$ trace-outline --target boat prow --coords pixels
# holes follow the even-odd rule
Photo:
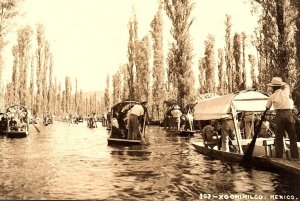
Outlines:
[[[211,157],[216,158],[222,160],[224,160],[232,162],[238,162],[242,160],[243,155],[241,155],[237,153],[230,152],[226,152],[219,150],[206,147],[205,147],[204,143],[200,141],[201,142],[193,142],[192,144],[197,151],[202,154]]]
[[[107,139],[108,141],[108,145],[113,145],[126,146],[141,145],[142,145],[142,140],[131,140],[125,139],[113,138],[109,138]]]
[[[28,136],[28,131],[3,131],[3,134],[7,136],[9,138],[24,138]]]

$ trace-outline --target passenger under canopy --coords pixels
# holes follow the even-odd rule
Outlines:
[[[240,153],[241,154],[243,153],[242,149],[242,145],[240,141],[242,140],[240,129],[238,122],[237,113],[241,112],[260,113],[266,110],[266,103],[267,105],[268,96],[259,92],[255,91],[242,91],[236,94],[230,94],[226,95],[203,100],[198,102],[195,107],[194,116],[194,120],[217,120],[225,118],[233,120],[234,132],[236,134],[236,138]],[[274,110],[272,106],[271,112]]]

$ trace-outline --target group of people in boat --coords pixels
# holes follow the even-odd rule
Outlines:
[[[104,112],[102,115],[101,121],[102,119],[102,125],[105,127],[110,127],[111,121],[111,112],[107,111],[109,112]]]
[[[296,131],[296,127],[295,122],[300,122],[295,114],[297,111],[295,110],[294,103],[290,95],[290,86],[281,80],[283,79],[279,77],[273,77],[271,83],[267,84],[271,89],[272,93],[268,98],[266,106],[266,111],[273,107],[275,111],[275,116],[269,115],[269,117],[262,121],[261,128],[258,134],[261,137],[275,137],[275,158],[283,158],[285,138],[288,136],[290,144],[290,154],[292,160],[299,160],[299,151],[297,145],[297,141],[300,142],[300,130]],[[219,149],[227,152],[236,150],[231,141],[236,138],[233,119],[229,118],[215,120],[204,122],[202,133],[204,139],[211,142],[215,141]],[[245,112],[241,113],[238,113],[238,121],[237,123],[242,132],[242,138],[251,140],[254,134],[255,127],[261,119],[261,114],[257,114],[252,112]]]
[[[91,112],[93,113],[90,115],[88,115],[87,120],[87,126],[90,128],[97,128],[96,120],[96,116],[95,112]]]
[[[111,121],[111,128],[112,126],[111,137],[114,138],[124,139],[131,140],[141,140],[145,137],[142,135],[144,132],[145,124],[145,120],[147,111],[146,104],[135,103],[134,104],[130,104],[128,108],[123,111],[115,112]]]
[[[193,131],[194,129],[194,125],[193,120],[194,118],[192,113],[190,109],[185,113],[182,112],[179,105],[176,105],[171,107],[169,108],[171,109],[167,110],[164,121],[164,128],[167,130],[184,130]]]
[[[3,131],[7,131],[5,130],[12,131],[26,131],[27,129],[27,125],[26,120],[25,118],[21,118],[17,121],[15,117],[10,117],[2,116],[0,122],[0,130]]]

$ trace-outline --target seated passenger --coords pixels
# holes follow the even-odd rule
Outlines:
[[[109,137],[114,138],[125,139],[126,137],[126,136],[125,132],[120,129],[119,126],[118,120],[115,118],[113,118],[111,122],[112,129],[111,134],[111,136]]]
[[[11,117],[11,119],[9,123],[9,126],[10,130],[17,131],[18,130],[17,123],[17,122],[14,117]]]
[[[26,131],[27,129],[27,125],[24,119],[20,119],[20,123],[18,125],[18,131]]]
[[[218,133],[215,129],[211,124],[206,125],[203,129],[203,134],[205,137],[206,141],[213,142],[214,140],[217,144],[219,139]]]

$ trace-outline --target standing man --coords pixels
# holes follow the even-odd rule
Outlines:
[[[135,104],[128,112],[128,134],[127,139],[130,140],[137,140],[141,139],[141,133],[139,129],[139,117],[144,115],[144,111],[145,113],[143,106],[140,104]]]
[[[290,88],[286,83],[282,81],[282,78],[278,77],[273,77],[271,83],[267,84],[268,86],[272,87],[273,93],[268,99],[266,107],[267,110],[271,108],[272,104],[274,108],[276,113],[275,141],[275,148],[276,158],[283,158],[283,151],[284,145],[283,138],[286,132],[287,132],[290,142],[291,159],[295,160],[299,160],[299,156],[297,144],[295,127],[294,122],[292,111],[293,106],[290,97]]]
[[[180,118],[182,114],[183,113],[179,110],[180,108],[177,104],[172,111],[171,112],[171,113],[173,117],[173,121],[177,128],[175,129],[178,130],[180,129]]]

